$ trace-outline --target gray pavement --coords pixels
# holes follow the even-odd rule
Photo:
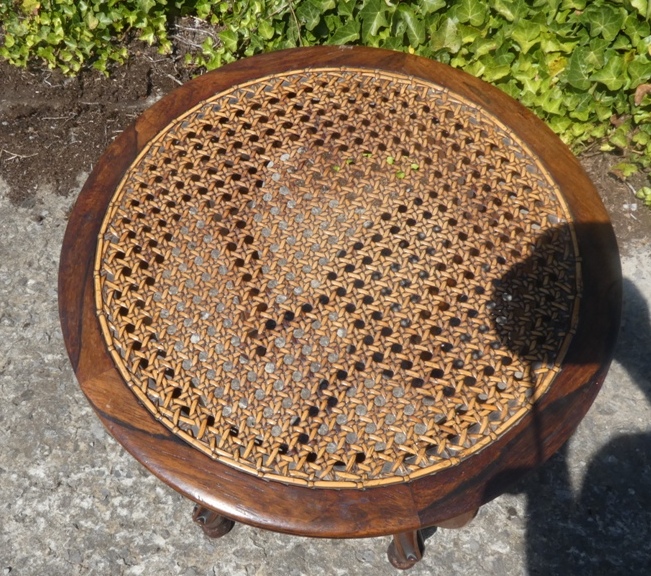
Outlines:
[[[59,252],[66,221],[76,193],[62,196],[43,188],[34,208],[17,208],[9,202],[7,185],[0,179],[0,507],[0,575],[151,575],[338,575],[397,574],[385,558],[389,538],[358,540],[315,540],[271,533],[239,525],[223,540],[209,541],[190,520],[192,505],[149,474],[106,433],[79,390],[66,356],[58,322],[56,282]],[[408,574],[493,575],[651,574],[651,347],[649,309],[651,301],[651,234],[626,238],[622,260],[626,281],[623,326],[613,364],[601,394],[565,450],[506,494],[485,506],[470,526],[460,530],[440,530],[428,540],[425,559]]]

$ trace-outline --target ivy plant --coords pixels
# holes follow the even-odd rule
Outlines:
[[[162,51],[169,51],[172,47],[166,31],[172,6],[165,0],[0,0],[0,56],[19,66],[25,66],[31,60],[42,60],[51,68],[58,68],[66,74],[75,74],[87,63],[104,73],[111,62],[123,63],[128,55],[124,42],[126,34],[135,34],[140,39],[151,44],[157,43]]]
[[[621,154],[623,159],[613,170],[623,178],[651,165],[651,0],[378,0],[0,0],[0,56],[20,65],[39,58],[67,73],[76,73],[86,62],[105,72],[111,61],[122,62],[127,55],[123,40],[129,33],[166,51],[172,47],[169,30],[175,16],[190,15],[202,19],[219,31],[217,35],[208,35],[198,50],[188,56],[188,64],[209,70],[239,58],[271,50],[314,44],[363,44],[426,56],[462,69],[501,88],[531,109],[578,152],[592,145]],[[642,198],[651,205],[651,194]]]
[[[291,46],[321,44],[360,44],[410,52],[434,59],[464,70],[497,86],[530,108],[578,152],[596,141],[602,150],[626,154],[624,161],[615,167],[615,172],[624,178],[651,164],[651,0],[493,0],[489,2],[474,0],[273,0],[236,0],[231,3],[204,1],[197,4],[202,17],[223,28],[218,46],[208,40],[195,58],[197,64],[212,68],[240,57]]]

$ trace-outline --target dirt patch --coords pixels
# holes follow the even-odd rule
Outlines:
[[[108,78],[96,71],[87,70],[74,78],[68,78],[55,71],[19,69],[0,61],[0,173],[11,189],[10,198],[15,204],[30,207],[34,204],[37,190],[44,187],[51,187],[58,192],[65,195],[78,188],[79,174],[88,173],[108,144],[147,107],[179,84],[189,79],[189,72],[178,64],[174,57],[165,57],[146,47],[137,51],[127,64],[116,68]]]
[[[638,245],[651,243],[651,209],[643,205],[635,196],[635,190],[644,185],[646,181],[642,175],[632,180],[629,185],[610,173],[610,169],[620,160],[616,157],[606,154],[598,154],[581,158],[581,163],[597,188],[604,203],[610,215],[618,241],[620,250],[623,255],[631,255]]]
[[[109,78],[89,69],[74,78],[67,78],[57,72],[46,70],[22,70],[0,61],[0,174],[9,186],[11,200],[15,205],[34,207],[39,189],[50,188],[65,196],[78,189],[80,175],[88,174],[108,144],[146,108],[191,76],[189,69],[179,63],[188,47],[196,43],[189,34],[197,32],[196,27],[188,26],[186,31],[181,27],[186,36],[176,36],[178,47],[173,55],[163,56],[145,46],[131,50],[133,55],[126,65],[115,68]],[[618,159],[604,153],[582,158],[582,164],[595,183],[613,219],[615,230],[622,246],[651,241],[651,212],[637,200],[629,186],[608,172]]]

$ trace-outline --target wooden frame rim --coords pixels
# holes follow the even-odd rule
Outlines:
[[[66,346],[81,387],[106,427],[137,459],[167,483],[194,500],[237,520],[281,531],[307,535],[348,537],[387,534],[424,527],[471,510],[499,493],[495,479],[515,477],[550,456],[569,436],[591,403],[607,370],[619,321],[621,278],[616,245],[607,214],[592,184],[572,154],[541,121],[498,90],[466,74],[422,58],[377,49],[320,47],[284,51],[243,60],[198,78],[168,95],[147,111],[106,150],[83,189],[73,211],[64,241],[59,275],[60,313]],[[382,486],[355,493],[330,490],[317,496],[307,488],[274,484],[228,468],[187,446],[151,417],[124,385],[104,345],[94,307],[92,276],[95,240],[105,209],[124,172],[149,141],[175,117],[226,87],[272,73],[314,66],[377,68],[438,83],[480,105],[508,126],[531,148],[561,188],[573,217],[584,270],[585,289],[583,310],[578,319],[579,328],[554,387],[535,410],[502,439],[456,467],[400,485]]]

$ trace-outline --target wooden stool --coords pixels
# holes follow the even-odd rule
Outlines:
[[[551,456],[569,437],[594,399],[609,365],[620,318],[621,278],[617,249],[609,219],[593,186],[572,154],[538,119],[500,91],[464,73],[419,57],[374,49],[322,47],[287,51],[243,60],[193,80],[150,108],[106,150],[79,196],[66,233],[60,266],[60,314],[67,348],[82,389],[111,434],[151,472],[198,504],[193,516],[210,536],[222,536],[236,521],[295,535],[350,538],[394,534],[388,556],[395,567],[408,568],[422,557],[421,529],[432,526],[459,527],[517,478]]]

